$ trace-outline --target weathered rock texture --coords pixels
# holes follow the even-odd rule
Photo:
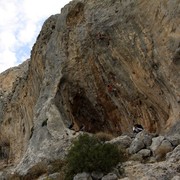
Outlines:
[[[161,162],[149,163],[144,164],[136,161],[129,161],[125,163],[124,162],[125,173],[128,178],[127,180],[132,180],[130,179],[136,180],[140,179],[141,180],[157,180],[172,179],[177,176],[178,177],[180,177],[180,173],[179,169],[180,167],[179,162],[180,164],[180,158],[178,157],[180,153],[180,146],[179,144],[172,152],[168,153],[166,160]]]
[[[1,124],[0,129],[0,144],[1,150],[0,155],[0,159],[3,159],[4,153],[2,149],[10,146],[10,150],[8,153],[6,152],[5,158],[10,157],[9,161],[15,160],[15,158],[19,159],[22,155],[27,147],[29,139],[30,129],[30,123],[32,127],[32,120],[28,119],[28,115],[32,112],[32,106],[30,105],[31,101],[31,97],[28,97],[27,92],[28,86],[25,86],[27,79],[28,74],[27,73],[28,65],[29,61],[27,60],[22,64],[18,67],[12,68],[4,72],[0,76],[0,94],[1,92],[0,99],[0,120]]]
[[[8,92],[9,96],[0,103],[1,109],[0,115],[1,119],[1,134],[8,141],[10,146],[9,161],[17,163],[22,159],[17,169],[23,173],[31,166],[29,164],[43,159],[60,157],[64,155],[68,138],[66,127],[73,122],[76,129],[83,125],[86,131],[91,132],[106,131],[118,135],[125,132],[130,132],[134,123],[141,123],[147,131],[161,133],[163,133],[179,121],[180,117],[180,0],[174,0],[172,1],[166,0],[153,1],[145,0],[76,0],[63,8],[61,14],[52,16],[45,22],[34,46],[32,50],[31,59],[29,63],[28,70],[23,70],[12,79],[7,91],[3,82],[2,91]],[[9,74],[6,78],[11,80],[11,74],[15,72],[13,68]]]

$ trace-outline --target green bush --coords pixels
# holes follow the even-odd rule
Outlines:
[[[87,172],[98,171],[107,173],[107,172],[111,171],[111,169],[117,165],[120,160],[120,154],[118,149],[117,146],[110,144],[106,144],[101,142],[96,138],[94,136],[90,136],[86,134],[79,136],[78,140],[76,140],[73,144],[73,145],[69,151],[67,157],[67,174],[66,179],[72,179],[72,176],[78,173],[83,172]]]

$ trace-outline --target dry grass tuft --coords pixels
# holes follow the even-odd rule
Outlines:
[[[8,180],[21,180],[22,178],[18,173],[14,173],[16,174],[10,175],[8,176]]]
[[[52,174],[58,172],[62,175],[59,178],[58,176],[58,180],[64,180],[65,176],[66,166],[66,161],[59,159],[58,159],[49,163],[49,165],[43,162],[40,162],[35,165],[31,168],[29,170],[27,174],[23,176],[17,173],[17,172],[12,175],[10,175],[8,176],[8,180],[35,180],[39,178],[40,176],[45,175],[47,175]],[[49,178],[47,177],[47,180],[51,178]]]
[[[45,163],[41,162],[38,163],[34,166],[31,168],[30,169],[26,175],[24,176],[21,175],[17,173],[17,172],[12,175],[9,175],[8,180],[34,180],[41,176],[42,175],[47,173],[47,165]]]
[[[160,146],[155,152],[155,156],[157,161],[164,161],[166,157],[167,156],[165,155],[173,149],[167,148],[169,147]]]
[[[38,163],[34,166],[31,168],[30,169],[27,174],[26,176],[25,174],[24,180],[30,180],[34,178],[34,179],[37,178],[42,175],[46,173],[47,173],[47,165],[45,163],[41,162]]]
[[[56,159],[58,160],[55,160],[51,162],[50,163],[48,166],[48,174],[52,174],[56,172],[61,172],[64,166],[66,166],[66,161],[61,159]]]
[[[115,138],[112,134],[104,132],[99,132],[95,134],[95,137],[99,140],[103,142],[113,140],[111,139]]]

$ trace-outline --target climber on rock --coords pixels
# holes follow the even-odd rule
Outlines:
[[[117,90],[112,84],[108,84],[107,87],[107,89],[108,93],[116,96],[118,95]]]
[[[110,84],[107,85],[108,91],[110,94],[113,90],[113,86]]]

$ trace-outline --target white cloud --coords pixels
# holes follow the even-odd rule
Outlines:
[[[40,30],[43,21],[47,19],[50,15],[60,13],[60,9],[71,0],[12,0],[0,0],[0,72],[1,72],[8,68],[16,65],[29,58],[31,49]]]
[[[36,30],[37,28],[36,23],[32,22],[34,21],[29,21],[25,24],[24,28],[21,28],[18,33],[17,36],[20,43],[24,43],[31,42],[31,41],[36,34]]]
[[[3,31],[1,32],[0,33],[0,51],[4,51],[8,49],[11,50],[9,49],[13,50],[15,48],[14,46],[16,42],[16,38],[15,37],[12,33],[11,31]]]
[[[12,67],[16,65],[16,54],[13,52],[9,50],[6,50],[1,53],[0,54],[0,59],[3,59],[1,60],[0,61],[0,72],[4,71],[5,70],[10,67]]]

